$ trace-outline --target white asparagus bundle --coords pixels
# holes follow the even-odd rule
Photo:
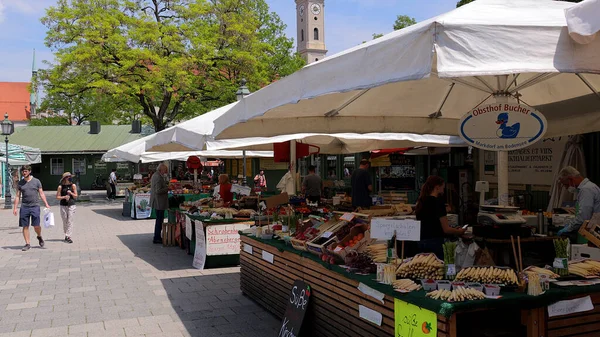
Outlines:
[[[421,289],[421,285],[416,284],[415,282],[409,279],[399,279],[401,280],[397,280],[392,283],[394,289],[398,291],[404,292],[408,292],[412,291],[419,290]]]
[[[585,277],[600,276],[600,262],[592,260],[584,260],[586,261],[577,262],[569,264],[568,267],[569,273],[580,276]]]
[[[534,296],[538,296],[542,294],[543,292],[541,285],[539,274],[536,272],[530,272],[528,271],[524,273],[526,273],[528,280],[528,286],[527,291],[528,295]]]
[[[444,265],[442,261],[438,260],[434,254],[419,254],[412,258],[406,260],[400,265],[396,271],[397,275],[404,278],[427,279],[432,279],[441,280],[444,274]]]
[[[430,292],[426,296],[434,299],[453,302],[460,302],[468,300],[484,299],[486,295],[482,292],[471,288],[457,287],[453,291],[443,290],[438,290]]]
[[[366,247],[366,254],[368,254],[372,259],[375,263],[383,263],[387,262],[387,248],[388,250],[387,244],[373,244]]]
[[[546,275],[551,278],[554,279],[560,277],[559,275],[548,269],[534,266],[529,266],[531,267],[526,268],[525,271],[529,271],[534,272],[541,275]]]
[[[382,282],[385,284],[393,284],[393,283],[396,279],[395,269],[395,265],[388,264],[390,265],[384,265],[384,273]]]
[[[501,283],[505,284],[518,285],[518,279],[516,273],[511,269],[503,269],[495,267],[470,267],[461,270],[456,276],[455,280],[459,281],[476,282],[484,284],[487,283],[497,284]]]

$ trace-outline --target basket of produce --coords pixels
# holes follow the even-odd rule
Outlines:
[[[399,277],[417,279],[430,279],[441,280],[444,274],[444,263],[440,260],[433,253],[417,254],[413,258],[405,259],[397,269],[396,273]]]
[[[400,279],[392,282],[392,283],[394,290],[402,293],[406,293],[419,290],[423,287],[420,285],[409,279]]]
[[[376,265],[373,261],[367,254],[363,253],[352,252],[346,256],[345,264],[348,268],[349,272],[360,274],[371,274],[376,273],[377,269]]]
[[[513,286],[517,286],[519,282],[517,275],[513,269],[506,267],[482,266],[475,266],[462,269],[456,276],[454,280],[468,282],[476,282],[484,284],[503,284]]]
[[[327,253],[327,249],[330,245],[339,241],[338,237],[336,233],[349,225],[346,221],[339,221],[326,229],[322,229],[317,237],[307,242],[306,246],[308,251],[316,255],[321,255]]]
[[[359,252],[365,251],[370,240],[370,233],[368,225],[359,225],[353,226],[351,224],[341,228],[335,236],[340,240],[329,245],[327,249],[330,253],[339,256],[342,260],[352,250]]]
[[[387,262],[388,246],[386,243],[378,243],[374,244],[369,244],[365,249],[366,253],[370,256],[375,263],[383,263]]]

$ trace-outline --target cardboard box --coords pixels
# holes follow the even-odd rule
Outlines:
[[[571,260],[582,259],[590,259],[600,261],[600,248],[591,247],[586,244],[579,244],[575,245],[571,245]]]
[[[269,208],[273,208],[279,205],[286,204],[290,203],[289,202],[289,197],[287,193],[288,192],[282,192],[281,194],[270,197],[265,199],[266,207]]]

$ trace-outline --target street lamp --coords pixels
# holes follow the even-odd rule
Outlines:
[[[9,144],[8,136],[14,133],[14,124],[8,118],[8,113],[5,113],[4,120],[0,123],[1,129],[1,135],[5,135],[6,160],[6,173],[5,196],[5,209],[12,209],[11,200],[10,186],[12,183],[12,176],[10,172],[9,161],[9,155],[8,142]]]
[[[246,85],[247,81],[244,77],[241,81],[240,86],[237,91],[236,94],[237,101],[239,101],[243,100],[245,96],[249,95],[251,93]],[[242,151],[243,157],[243,171],[242,186],[246,186],[247,184],[246,169],[246,151],[244,150]]]

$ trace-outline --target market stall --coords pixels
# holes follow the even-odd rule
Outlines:
[[[502,292],[502,297],[497,299],[491,298],[461,302],[446,302],[427,297],[424,289],[404,294],[393,290],[392,286],[382,284],[374,280],[374,275],[356,275],[339,266],[324,262],[311,253],[298,251],[280,241],[268,240],[242,235],[241,260],[241,286],[244,293],[279,317],[283,317],[289,292],[295,279],[304,280],[311,288],[309,312],[302,330],[312,336],[426,336],[431,335],[456,337],[485,336],[485,331],[494,330],[494,336],[565,336],[570,335],[592,336],[600,333],[598,314],[600,310],[600,284],[580,286],[553,286],[542,295],[532,296],[517,292]]]

